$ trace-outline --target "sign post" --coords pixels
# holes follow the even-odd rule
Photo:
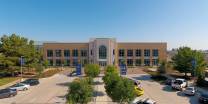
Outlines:
[[[126,75],[127,73],[127,68],[125,64],[121,64],[120,67],[120,75]]]
[[[192,65],[192,73],[194,77],[196,73],[196,70],[195,72],[196,66],[197,64],[196,59],[192,59],[191,63]]]
[[[76,74],[77,76],[82,74],[81,68],[82,70],[82,65],[81,64],[77,64],[76,69]]]
[[[23,60],[24,56],[21,56],[20,59],[20,63],[21,75],[21,82],[23,79],[23,74],[22,76],[23,72],[22,67],[24,64],[24,58]]]

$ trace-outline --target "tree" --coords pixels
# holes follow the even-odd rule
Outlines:
[[[28,40],[27,38],[18,36],[19,35],[13,34],[9,36],[5,35],[2,36],[0,41],[0,51],[4,58],[4,60],[0,62],[4,65],[4,69],[8,69],[13,73],[15,72],[13,71],[19,70],[20,62],[19,60],[21,56],[24,56],[25,64],[24,66],[27,66],[29,68],[31,67],[33,63],[40,63],[41,57],[42,57],[39,51],[36,50],[34,45],[34,41],[32,40]]]
[[[130,103],[136,96],[135,90],[134,89],[134,85],[133,81],[128,80],[130,79],[120,77],[120,81],[119,79],[115,86],[113,90],[112,97],[110,98],[114,99],[112,100],[120,103],[126,103],[124,102]]]
[[[116,102],[121,103],[128,102],[128,103],[134,99],[136,94],[135,93],[134,87],[134,83],[126,78],[120,77],[117,70],[115,66],[107,66],[106,70],[105,75],[103,78],[105,85],[106,92],[111,99]]]
[[[46,68],[48,68],[49,63],[48,60],[44,60],[43,62],[43,66]]]
[[[174,68],[180,72],[185,73],[185,76],[187,76],[187,73],[191,73],[192,76],[202,77],[204,76],[204,72],[206,65],[206,63],[204,58],[204,54],[202,52],[194,50],[190,50],[192,49],[188,47],[182,47],[178,49],[178,53],[172,58],[173,62]],[[195,61],[196,65],[194,67],[193,65],[193,61]]]
[[[86,75],[93,78],[99,75],[100,71],[100,69],[99,65],[95,64],[87,64],[89,65],[85,65],[84,70]]]
[[[166,61],[162,61],[160,65],[157,70],[158,70],[159,75],[160,74],[162,74],[166,73],[167,65]]]
[[[69,104],[75,104],[79,103],[82,104],[86,104],[90,101],[92,96],[93,96],[93,89],[91,85],[90,85],[86,79],[75,79],[69,86],[69,88],[67,98]]]
[[[187,73],[191,73],[192,69],[191,71],[192,68],[191,63],[193,57],[192,54],[193,53],[191,49],[192,48],[186,47],[181,47],[177,50],[177,54],[175,56],[174,55],[172,59],[173,63],[175,69],[182,73],[185,73],[185,76],[187,76]]]

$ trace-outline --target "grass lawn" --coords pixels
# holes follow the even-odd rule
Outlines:
[[[49,70],[43,73],[39,76],[39,78],[43,78],[50,77],[57,73],[61,72],[63,70],[54,69],[53,70]]]
[[[0,86],[7,84],[19,79],[19,77],[3,77],[5,78],[0,78]]]

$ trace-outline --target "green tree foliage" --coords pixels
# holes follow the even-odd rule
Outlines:
[[[99,65],[95,64],[87,64],[86,66],[85,64],[84,70],[86,75],[93,78],[98,76],[100,72],[100,69]]]
[[[186,47],[182,47],[178,49],[178,53],[172,58],[173,62],[173,64],[174,68],[180,72],[185,73],[185,77],[187,74],[187,73],[191,73],[193,77],[195,74],[198,78],[198,76],[202,77],[204,76],[204,72],[206,65],[206,63],[204,58],[204,54],[198,51],[194,50],[190,49],[192,48]],[[194,67],[192,64],[193,60],[197,61],[196,62],[196,66]]]
[[[120,103],[124,103],[128,102],[128,103],[133,100],[136,96],[134,88],[134,86],[133,82],[129,80],[126,78],[120,77],[118,73],[118,71],[115,66],[108,66],[106,69],[105,76],[103,78],[105,85],[106,92],[111,99],[116,102]]]
[[[173,55],[172,61],[173,59],[173,64],[175,69],[182,73],[186,73],[185,74],[186,77],[187,73],[191,73],[192,71],[192,67],[191,62],[193,57],[192,54],[193,53],[191,49],[192,48],[186,47],[180,47],[177,51],[177,53],[174,57]]]
[[[69,90],[67,91],[69,91],[67,96],[68,104],[87,104],[91,99],[93,95],[93,88],[86,79],[75,79],[69,86]]]
[[[9,36],[5,35],[2,36],[0,42],[1,40],[0,45],[1,59],[0,64],[4,66],[4,69],[7,69],[13,72],[19,69],[18,67],[20,66],[19,58],[22,56],[24,56],[25,62],[25,66],[30,67],[35,66],[32,64],[40,62],[41,57],[42,57],[40,52],[35,49],[34,42],[33,40],[28,40],[27,38],[18,36],[19,35],[13,34]]]
[[[166,61],[162,61],[160,64],[160,66],[158,68],[158,72],[159,74],[163,74],[166,73],[167,68],[167,64]]]

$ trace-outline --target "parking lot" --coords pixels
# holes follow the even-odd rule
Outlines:
[[[65,71],[67,72],[60,73],[48,78],[46,78],[40,79],[40,83],[39,85],[30,87],[30,89],[26,91],[19,91],[17,95],[14,97],[2,99],[0,99],[0,104],[29,104],[27,103],[34,104],[38,104],[36,103],[43,104],[47,103],[52,104],[64,104],[66,101],[65,96],[67,92],[68,88],[67,86],[75,77],[68,77],[69,72]],[[151,80],[150,75],[142,73],[143,74],[131,74],[126,76],[129,77],[139,80],[140,80],[141,84],[144,89],[144,95],[140,97],[143,98],[150,98],[158,102],[156,103],[158,104],[199,104],[198,101],[197,95],[193,96],[187,96],[185,95],[181,92],[172,90],[170,86],[162,85],[155,81]],[[103,93],[105,95],[101,96],[98,96],[95,100],[103,103],[110,104],[112,103],[105,93],[104,84],[100,84],[102,85],[99,85],[99,91]],[[106,99],[104,101],[103,97],[104,98]]]
[[[19,91],[17,95],[13,97],[9,98],[0,99],[0,104],[39,104],[44,104],[48,103],[52,104],[56,103],[57,104],[61,104],[65,103],[65,94],[67,93],[68,87],[67,88],[68,83],[72,81],[75,78],[71,78],[67,76],[68,72],[64,72],[64,73],[57,74],[51,77],[47,78],[40,79],[40,83],[39,85],[30,87],[30,89],[26,91]]]
[[[145,93],[144,94],[142,97],[143,98],[150,98],[158,102],[156,103],[159,104],[199,104],[198,101],[197,95],[193,96],[187,96],[183,94],[183,92],[172,90],[170,86],[162,85],[156,82],[151,80],[150,75],[146,74],[142,74],[138,75],[139,74],[136,74],[132,75],[127,75],[127,77],[132,77],[132,78],[140,80],[140,81]]]

